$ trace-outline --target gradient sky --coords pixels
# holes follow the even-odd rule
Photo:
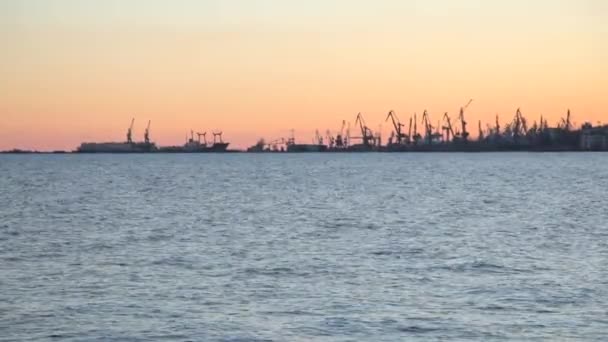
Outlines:
[[[377,129],[381,123],[385,139],[390,131],[384,116],[393,108],[404,122],[413,113],[428,109],[435,122],[447,110],[455,117],[459,108],[471,98],[475,99],[467,114],[471,129],[476,136],[478,119],[491,122],[498,113],[504,123],[512,118],[518,106],[531,121],[543,114],[553,124],[571,107],[575,122],[608,120],[608,1],[598,0],[399,0],[317,0],[299,1],[277,0],[0,0],[0,148],[73,149],[82,141],[123,141],[131,118],[136,117],[135,134],[139,141],[148,118],[152,120],[152,139],[162,145],[181,144],[189,130],[223,129],[225,139],[240,147],[248,146],[261,136],[271,139],[287,135],[292,127],[300,141],[309,142],[315,129],[337,131],[343,119],[353,122],[357,112],[363,112],[370,128]]]

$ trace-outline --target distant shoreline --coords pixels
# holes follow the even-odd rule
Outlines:
[[[18,150],[14,149],[16,150],[0,151],[0,154],[70,154],[74,152],[55,150],[57,151],[38,151],[22,150]]]
[[[394,154],[447,153],[462,153],[467,154],[490,153],[515,153],[519,152],[538,153],[562,153],[567,152],[571,153],[604,152],[608,152],[605,150],[592,150],[570,149],[565,148],[563,149],[528,149],[488,150],[421,150],[399,151],[388,151],[384,150],[376,151],[301,151],[297,152],[277,151],[258,151],[254,152],[241,150],[236,150],[221,152],[89,152],[67,151],[36,151],[18,150],[0,151],[0,155],[63,155],[67,154],[74,155],[129,155],[152,154],[173,155],[178,154],[182,155],[197,154],[287,154],[291,155],[296,154],[375,154],[379,153],[384,154]]]

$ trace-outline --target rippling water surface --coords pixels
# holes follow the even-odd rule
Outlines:
[[[497,154],[121,155],[50,155],[0,156],[0,340],[123,341],[166,340],[175,341],[248,341],[545,340],[605,340],[608,329],[608,154],[547,154],[507,153]]]

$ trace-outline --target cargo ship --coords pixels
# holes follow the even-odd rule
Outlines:
[[[76,150],[77,153],[145,153],[154,152],[158,150],[155,143],[151,142],[149,137],[150,127],[150,121],[149,121],[144,134],[144,142],[134,142],[132,139],[132,135],[134,123],[134,119],[132,119],[131,124],[127,132],[127,142],[105,142],[101,143],[89,142],[82,143]]]
[[[286,151],[292,153],[316,152],[323,152],[327,151],[327,146],[322,143],[324,142],[317,131],[315,141],[319,143],[305,144],[296,143],[294,135],[292,130],[292,136],[286,142]]]
[[[126,142],[122,143],[118,142],[109,142],[105,143],[82,143],[78,148],[76,152],[81,153],[141,153],[154,152],[158,150],[154,143],[130,143]]]
[[[608,151],[608,125],[585,123],[578,128],[572,124],[570,110],[555,127],[550,127],[543,115],[538,122],[527,119],[518,108],[513,119],[501,127],[497,114],[495,124],[484,129],[480,120],[478,124],[479,137],[473,139],[467,128],[464,112],[473,100],[470,100],[466,105],[460,108],[457,124],[453,124],[452,120],[446,111],[436,126],[431,124],[430,114],[425,110],[420,123],[424,129],[419,131],[417,114],[410,117],[408,131],[405,130],[406,125],[400,122],[395,112],[390,111],[385,121],[392,121],[393,129],[387,143],[382,145],[381,128],[375,132],[366,124],[361,113],[357,115],[355,122],[361,132],[355,136],[350,135],[350,125],[343,120],[340,130],[334,135],[328,129],[324,137],[317,131],[311,143],[296,143],[293,129],[289,139],[282,138],[267,142],[261,138],[254,146],[247,148],[247,152],[289,152],[293,153],[312,152],[487,152],[532,151],[537,152],[552,151]],[[221,132],[212,132],[214,139],[207,143],[206,133],[196,133],[191,130],[182,146],[157,147],[149,138],[150,121],[145,131],[143,142],[133,142],[132,137],[134,119],[132,119],[125,142],[82,143],[75,152],[82,153],[211,153],[238,152],[228,150],[229,143],[223,141]]]
[[[213,132],[213,143],[207,143],[206,137],[206,133],[197,133],[198,139],[194,139],[194,134],[193,130],[183,146],[175,146],[157,147],[156,144],[150,141],[150,120],[145,130],[143,142],[133,142],[133,132],[134,120],[133,118],[126,134],[127,140],[124,142],[104,142],[100,143],[94,142],[87,142],[83,143],[76,149],[75,153],[152,153],[156,152],[165,153],[217,153],[228,152],[229,143],[224,142],[222,138],[222,132]]]
[[[161,147],[157,152],[170,153],[219,153],[228,152],[227,149],[230,143],[223,142],[222,136],[223,132],[213,132],[213,143],[207,143],[206,136],[207,132],[200,133],[196,133],[198,139],[194,139],[194,132],[192,130],[191,134],[184,145],[180,146],[175,146]]]
[[[287,152],[295,153],[298,152],[323,152],[327,151],[327,147],[326,145],[316,144],[297,144],[293,143],[295,144],[288,144],[287,147]]]

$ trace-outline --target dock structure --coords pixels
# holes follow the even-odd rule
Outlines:
[[[151,121],[148,121],[143,134],[143,141],[134,141],[135,118],[132,119],[126,133],[126,142],[84,142],[73,152],[80,153],[214,153],[237,152],[265,153],[340,152],[487,152],[520,151],[608,151],[608,125],[599,123],[596,125],[586,122],[579,127],[572,123],[570,109],[553,127],[542,114],[537,122],[529,119],[520,108],[517,108],[511,120],[502,124],[497,114],[493,125],[478,123],[478,135],[474,139],[467,128],[466,111],[473,101],[472,99],[459,109],[457,119],[453,120],[448,111],[441,116],[434,116],[427,110],[422,110],[422,117],[415,113],[409,116],[407,128],[394,110],[389,110],[384,121],[392,125],[391,132],[386,144],[382,144],[381,129],[374,131],[367,124],[361,112],[356,115],[354,122],[356,134],[351,136],[351,123],[342,119],[340,129],[333,133],[328,129],[323,135],[317,129],[311,143],[302,143],[297,141],[293,130],[288,138],[281,137],[271,140],[260,139],[257,143],[244,151],[238,150],[227,150],[230,143],[223,141],[223,131],[211,131],[213,138],[212,142],[207,141],[207,131],[198,131],[190,130],[183,145],[158,147],[151,139],[150,134]],[[3,153],[25,153],[29,152],[14,149]],[[441,118],[435,126],[432,116]]]
[[[149,121],[144,133],[144,142],[137,142],[133,141],[133,133],[135,118],[132,118],[131,122],[126,134],[126,141],[120,142],[84,142],[77,148],[76,152],[81,153],[145,153],[156,152],[158,149],[154,143],[150,141],[150,127],[151,121]]]
[[[133,140],[133,134],[135,118],[133,118],[126,134],[126,141],[122,142],[105,142],[101,143],[93,142],[86,142],[81,144],[75,152],[80,153],[219,153],[228,152],[229,143],[223,141],[223,131],[213,131],[213,143],[208,143],[206,137],[207,132],[196,132],[197,139],[194,138],[195,132],[191,130],[189,136],[187,135],[185,144],[178,146],[169,146],[157,147],[155,143],[150,140],[150,132],[151,120],[149,120],[144,132],[144,142],[137,142]]]
[[[457,120],[453,121],[448,112],[444,113],[438,124],[434,125],[429,111],[424,110],[420,122],[423,131],[418,131],[418,116],[415,112],[409,119],[409,125],[406,132],[405,125],[400,120],[396,112],[392,110],[388,112],[385,121],[392,123],[392,130],[386,145],[381,145],[380,132],[373,132],[366,123],[362,113],[358,113],[354,122],[360,133],[356,136],[344,135],[344,129],[347,125],[344,119],[341,130],[334,135],[328,130],[324,144],[317,131],[314,144],[296,144],[294,137],[285,140],[284,148],[249,148],[249,152],[391,152],[489,152],[512,151],[608,151],[608,125],[594,126],[587,122],[577,129],[572,123],[570,109],[553,128],[541,114],[540,120],[531,122],[523,113],[522,108],[517,108],[511,120],[505,124],[501,124],[497,114],[494,125],[488,125],[484,128],[481,121],[478,122],[479,133],[476,139],[472,139],[467,127],[465,112],[474,100],[470,99],[468,103],[460,108]]]
[[[580,146],[581,150],[588,151],[608,151],[608,125],[598,126],[594,127],[589,124],[585,124],[587,125],[583,125],[580,138]]]

